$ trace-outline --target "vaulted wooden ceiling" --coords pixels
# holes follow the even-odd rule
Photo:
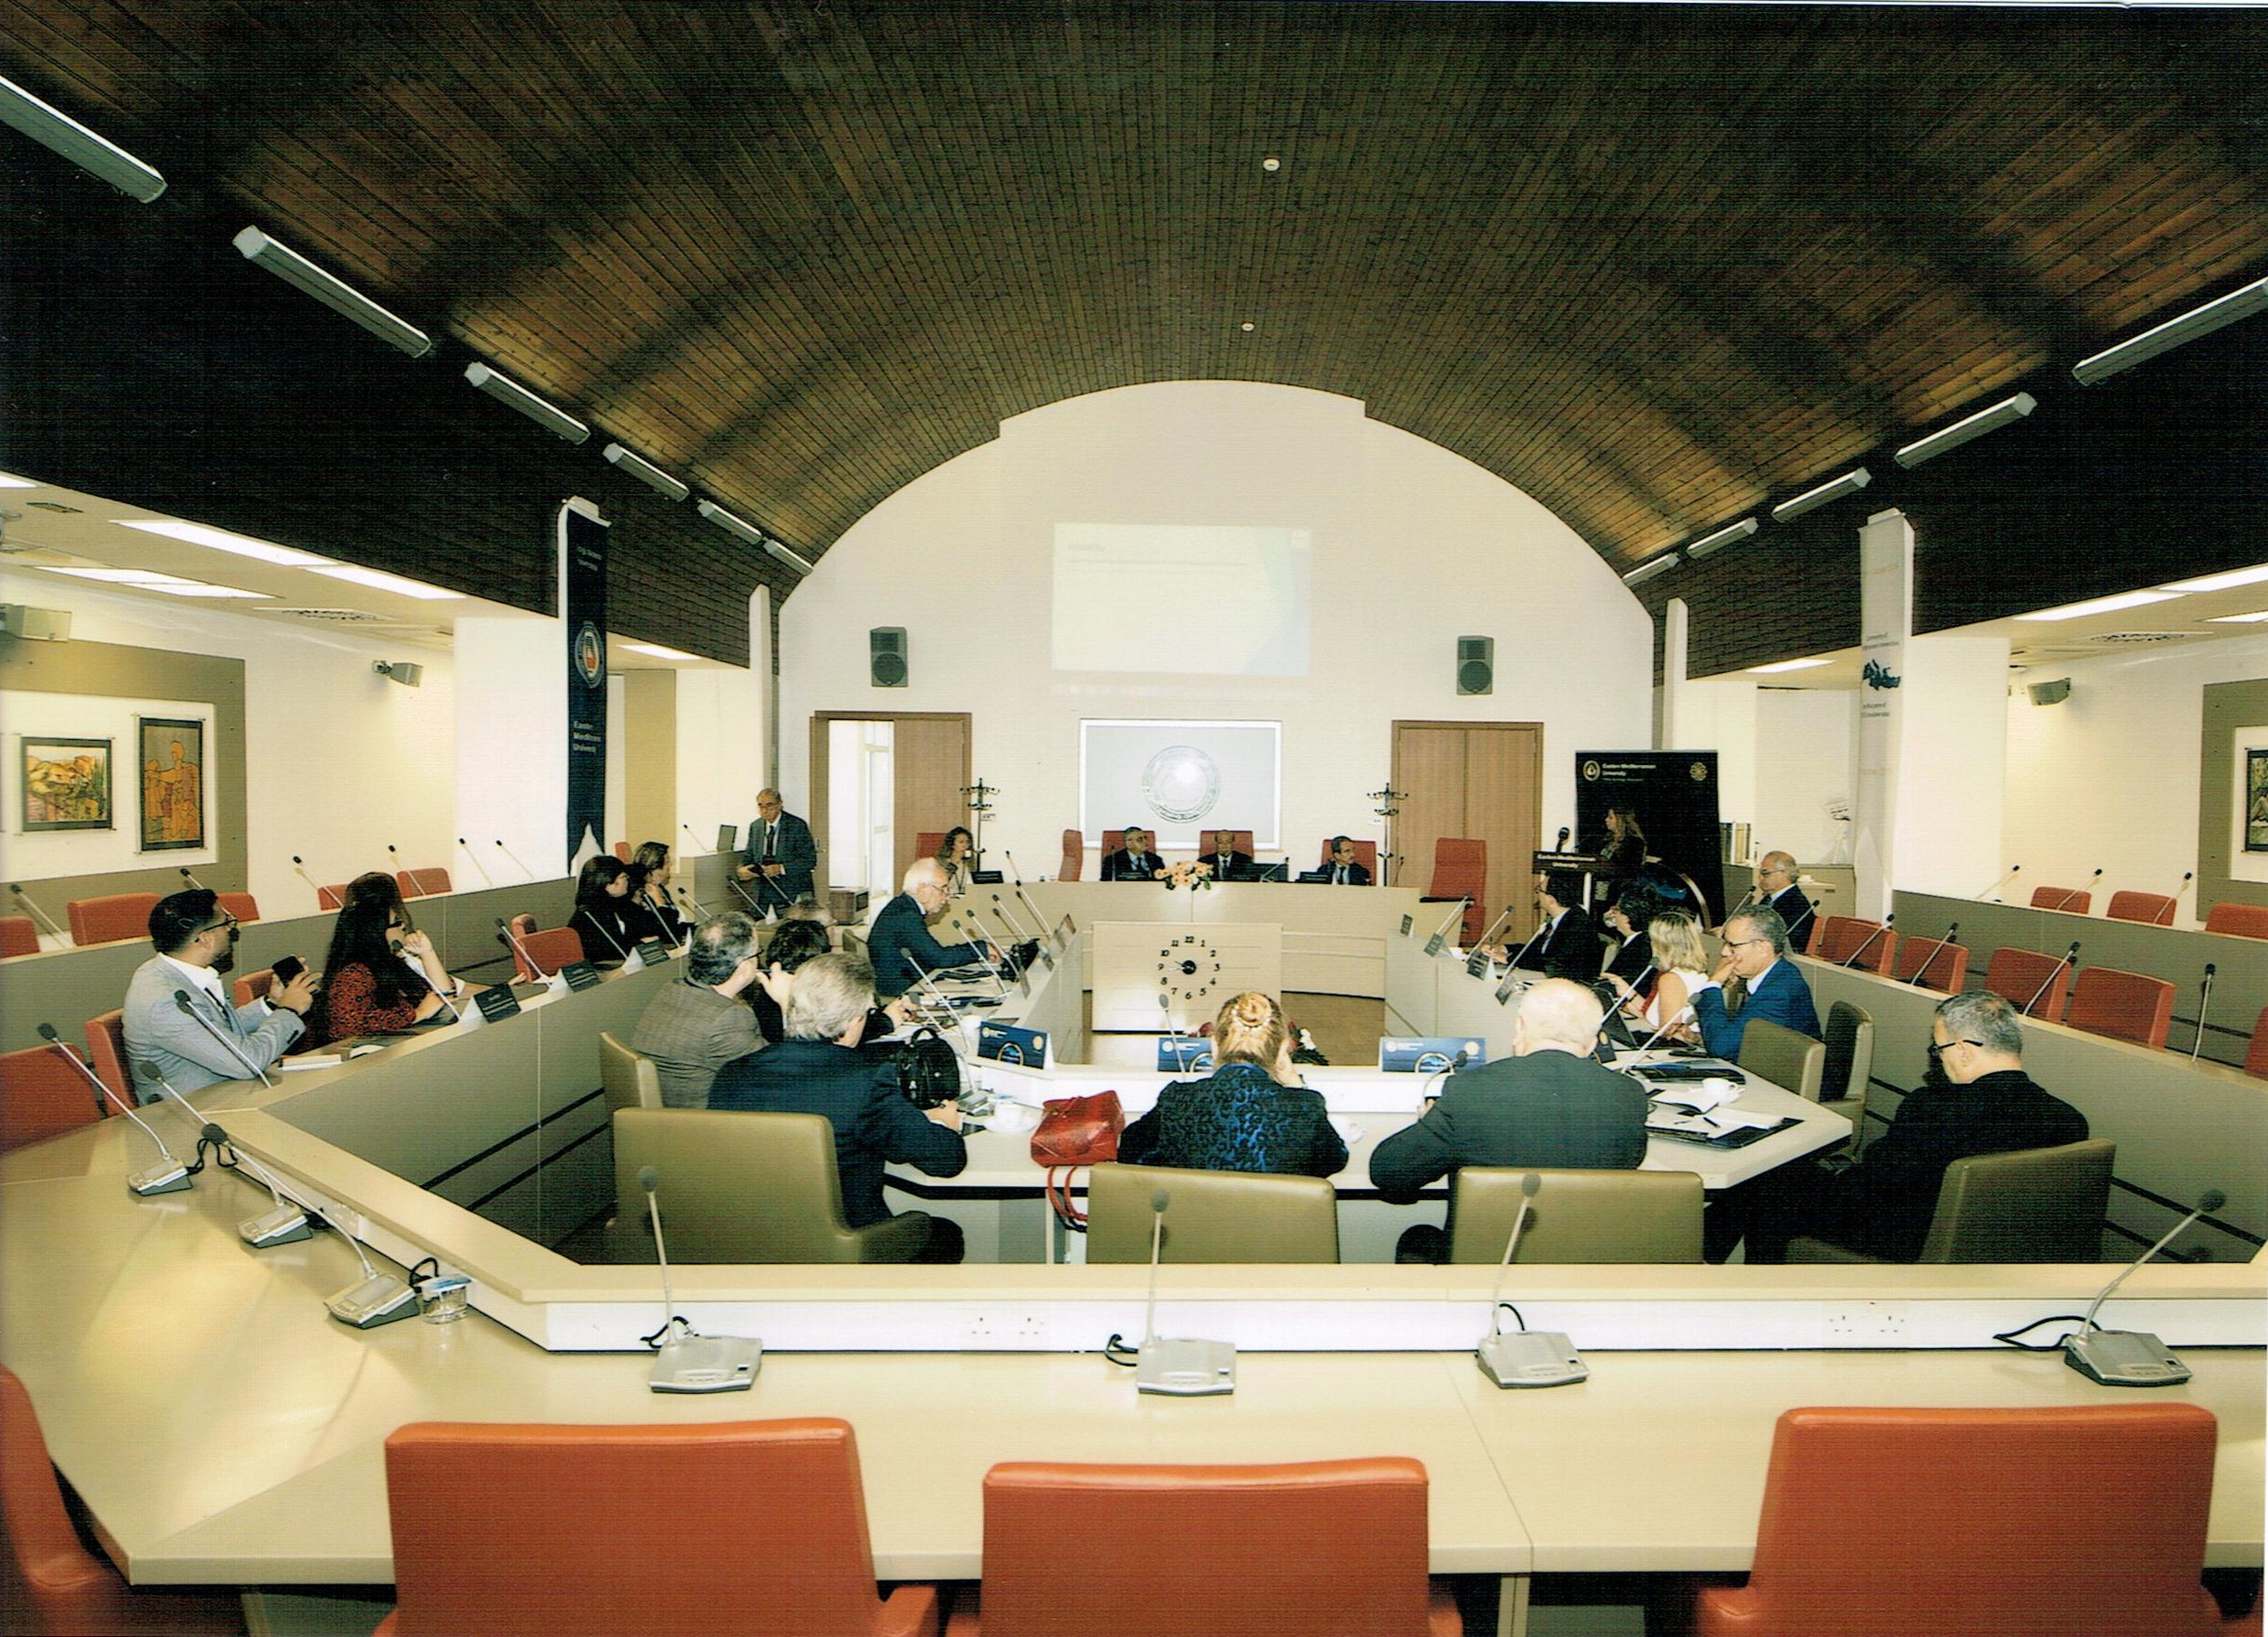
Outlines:
[[[1198,377],[1279,382],[1360,397],[1372,416],[1456,451],[1538,498],[1621,570],[1992,392],[2268,267],[2268,15],[2253,12],[960,0],[789,0],[701,6],[624,0],[17,0],[0,52],[6,73],[427,327],[452,338],[811,555],[897,488],[993,435],[1002,418],[1110,386]]]

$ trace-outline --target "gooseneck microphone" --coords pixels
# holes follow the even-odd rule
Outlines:
[[[1997,892],[2019,873],[2022,867],[2019,864],[2011,866],[2002,877],[1981,892],[1976,895],[1977,899],[1983,900]]]
[[[1517,953],[1507,960],[1507,970],[1516,970],[1540,939],[1546,937],[1554,923],[1548,918],[1542,921],[1535,931]],[[1506,913],[1511,913],[1508,906]]]
[[[1957,920],[1951,923],[1942,939],[1936,940],[1936,947],[1932,948],[1913,975],[1907,982],[1908,986],[1918,987],[1923,984],[1928,973],[1939,958],[1946,953],[1949,948],[1957,948],[1957,936],[1960,924]]]
[[[1515,906],[1508,904],[1483,933],[1474,946],[1476,949],[1484,949],[1489,947],[1497,932],[1513,913]]]
[[[503,853],[522,873],[527,880],[533,881],[538,878],[536,872],[527,866],[504,842],[501,838],[496,838],[494,843],[498,849]]]
[[[10,883],[9,891],[13,897],[48,935],[68,941],[68,935],[42,912],[24,890],[20,883]]]
[[[2183,1219],[2119,1274],[2097,1294],[2087,1311],[2080,1330],[2064,1337],[2063,1347],[2066,1364],[2102,1384],[2127,1386],[2178,1385],[2190,1380],[2192,1372],[2154,1334],[2097,1329],[2095,1316],[2110,1295],[2130,1277],[2199,1218],[2220,1208],[2227,1203],[2227,1195],[2217,1188],[2206,1191]]]
[[[493,880],[469,845],[466,838],[459,836],[456,840],[457,845],[482,877],[484,885],[490,888],[494,886]]]
[[[1689,1003],[1682,1007],[1649,1035],[1636,1050],[1641,1054],[1649,1049],[1661,1036],[1695,1016],[1695,1008]]]
[[[2202,982],[2201,999],[2191,1058],[2192,1066],[2196,1063],[2202,1050],[2202,1043],[2207,1025],[2207,1019],[2216,968],[2215,963],[2209,961],[2204,965]]]
[[[1046,938],[1048,924],[1045,915],[1030,898],[1015,867],[1012,854],[1003,849],[1003,855],[1009,865],[1014,891],[1019,901],[1033,917],[1034,924],[1042,929],[1042,937]]]
[[[173,995],[177,1008],[192,1019],[210,1036],[249,1070],[264,1086],[272,1088],[274,1083],[265,1069],[249,1056],[233,1037],[223,1031],[196,1008],[187,990],[176,989]]]
[[[323,907],[323,896],[325,889],[308,874],[301,855],[293,854],[291,860],[294,873],[316,893],[319,908]]]
[[[637,1182],[646,1195],[663,1289],[666,1324],[647,1341],[658,1343],[658,1353],[649,1378],[650,1390],[657,1393],[693,1394],[749,1390],[761,1366],[762,1344],[758,1339],[724,1337],[703,1337],[675,1313],[674,1295],[658,1202],[659,1172],[651,1164],[641,1167]]]
[[[1881,924],[1874,929],[1849,956],[1837,964],[1847,969],[1854,968],[1869,948],[1890,928],[1895,918],[1894,913],[1884,915]]]
[[[185,866],[180,866],[179,871],[180,876],[190,887],[201,890],[205,889],[205,884],[195,877],[192,870]]]
[[[129,1190],[139,1197],[191,1189],[193,1170],[175,1157],[159,1134],[91,1070],[61,1039],[52,1023],[41,1023],[36,1030],[46,1043],[60,1053],[93,1087],[99,1110],[105,1101],[113,1105],[150,1138],[161,1157],[158,1162],[125,1178]]]
[[[1143,1339],[1136,1359],[1137,1393],[1184,1396],[1231,1394],[1235,1385],[1235,1348],[1230,1342],[1158,1337],[1155,1325],[1155,1307],[1164,1216],[1170,1205],[1170,1191],[1161,1187],[1152,1192],[1152,1232]]]
[[[1531,1171],[1521,1176],[1520,1197],[1492,1292],[1490,1332],[1476,1348],[1476,1360],[1482,1372],[1500,1388],[1554,1386],[1586,1380],[1589,1372],[1565,1334],[1527,1331],[1523,1318],[1521,1331],[1506,1336],[1501,1329],[1503,1287],[1519,1239],[1542,1184],[1540,1174]]]
[[[504,917],[495,917],[495,923],[500,936],[514,951],[529,975],[526,982],[542,983],[556,991],[567,987],[561,972],[545,973],[530,951]]]
[[[644,961],[635,959],[602,923],[598,915],[595,913],[586,917],[592,926],[605,940],[621,960],[625,971],[634,971],[642,969]]]
[[[2048,975],[2021,1010],[2025,1016],[2032,1015],[2032,1009],[2044,995],[2065,966],[2075,966],[2076,958],[2081,946],[2079,940],[2074,939],[2064,955],[2052,966]]]
[[[1570,826],[1561,826],[1558,832],[1553,851],[1564,853],[1566,849],[1572,833]]]

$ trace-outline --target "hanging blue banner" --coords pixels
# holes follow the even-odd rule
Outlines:
[[[568,693],[566,813],[567,865],[571,870],[586,840],[602,851],[605,847],[607,740],[607,524],[569,502],[560,511],[560,537],[562,564],[561,606],[567,643]]]

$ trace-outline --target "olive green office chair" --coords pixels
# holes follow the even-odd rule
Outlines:
[[[1336,1189],[1324,1178],[1104,1163],[1093,1167],[1089,1181],[1087,1259],[1091,1264],[1148,1262],[1151,1251],[1153,1194],[1163,1188],[1169,1195],[1160,1260],[1168,1263],[1335,1263],[1340,1259]]]
[[[1738,1060],[1740,1067],[1814,1102],[1821,1101],[1827,1048],[1822,1042],[1759,1018],[1747,1022]]]
[[[1837,1001],[1830,1006],[1825,1028],[1825,1054],[1822,1078],[1822,1101],[1831,1102],[1853,1121],[1853,1135],[1847,1151],[1855,1155],[1863,1143],[1865,1101],[1869,1087],[1875,1030],[1871,1013],[1848,1001]]]
[[[600,1031],[599,1040],[602,1084],[609,1110],[618,1111],[627,1108],[656,1109],[663,1106],[657,1066],[653,1060],[622,1044],[611,1032]]]
[[[1518,1264],[1700,1263],[1703,1259],[1703,1189],[1700,1176],[1693,1172],[1538,1169],[1541,1184],[1514,1256]],[[1501,1260],[1522,1195],[1523,1168],[1465,1167],[1456,1172],[1452,1186],[1450,1262],[1486,1265]]]
[[[2049,1263],[2097,1261],[2116,1152],[2115,1141],[2095,1139],[2068,1145],[1967,1157],[1948,1165],[1919,1262],[1927,1264]],[[1863,1263],[1880,1260],[1817,1239],[1800,1237],[1790,1242],[1786,1258],[1792,1263]]]

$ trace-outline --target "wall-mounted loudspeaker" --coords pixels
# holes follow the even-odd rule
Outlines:
[[[1457,639],[1456,692],[1461,696],[1487,695],[1493,692],[1494,676],[1494,638],[1482,636],[1467,636]]]
[[[70,639],[72,618],[71,611],[48,609],[21,605],[0,606],[0,631],[8,636],[24,640],[66,642]]]
[[[372,666],[373,672],[403,686],[416,688],[421,685],[423,666],[416,663],[398,661],[376,661]]]
[[[2049,706],[2061,703],[2068,699],[2072,690],[2072,680],[2067,677],[2028,686],[2028,692],[2031,703],[2035,706]]]
[[[871,686],[885,688],[903,688],[908,685],[909,674],[907,634],[904,628],[874,628],[869,630]]]

